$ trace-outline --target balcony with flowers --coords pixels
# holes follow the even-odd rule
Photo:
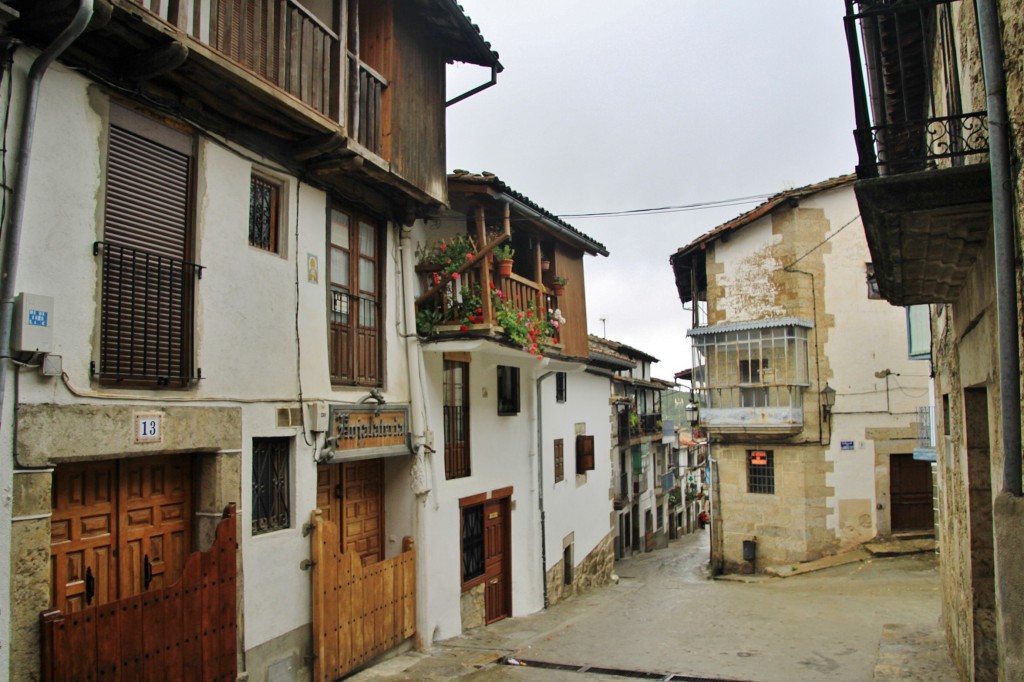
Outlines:
[[[416,270],[420,279],[420,293],[416,301],[417,333],[424,339],[484,338],[537,356],[554,355],[569,358],[589,358],[586,322],[584,255],[607,255],[606,248],[515,191],[490,173],[476,175],[458,171],[448,177],[451,208],[430,223],[417,240]]]

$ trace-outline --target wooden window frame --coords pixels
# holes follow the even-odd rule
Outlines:
[[[776,490],[775,481],[774,450],[746,450],[747,466],[747,492],[754,494],[775,494]],[[754,452],[766,452],[766,464],[754,464]]]
[[[564,439],[556,439],[554,442],[554,454],[553,458],[554,462],[554,482],[556,483],[564,481]]]
[[[285,186],[283,182],[266,174],[253,170],[250,177],[250,204],[248,230],[248,243],[255,248],[270,253],[281,255],[282,239],[281,231],[283,222],[283,199]],[[257,211],[257,187],[262,187],[269,195],[265,211]],[[256,223],[262,217],[270,224],[263,226],[261,230],[256,230]],[[257,231],[265,234],[265,244],[263,235],[257,236]]]
[[[287,437],[254,437],[252,441],[252,489],[251,506],[252,510],[251,531],[253,536],[291,528],[291,485],[292,481],[291,464],[291,439]]]
[[[444,449],[445,476],[446,480],[469,477],[472,473],[470,441],[470,367],[468,362],[457,360],[443,359],[443,388],[444,436],[445,440]],[[461,391],[456,387],[454,373],[457,368],[463,372]]]
[[[513,416],[518,415],[521,409],[520,369],[514,366],[498,365],[497,370],[497,415],[502,416]]]
[[[593,471],[595,468],[595,457],[594,436],[581,434],[576,436],[576,468],[577,474],[583,474],[588,471]]]
[[[556,402],[561,403],[567,402],[567,372],[556,372]]]
[[[328,261],[327,268],[328,363],[331,385],[379,387],[384,385],[385,359],[384,279],[386,240],[386,222],[351,209],[337,202],[332,202],[328,215],[327,244]],[[360,234],[363,225],[374,228],[375,232],[373,255],[363,253],[360,247]],[[342,229],[347,232],[348,247],[334,241],[335,215],[344,215],[348,223]],[[368,283],[359,278],[363,262],[371,263],[374,269],[372,288],[365,288]],[[336,272],[332,264],[336,255],[347,259],[348,275]]]

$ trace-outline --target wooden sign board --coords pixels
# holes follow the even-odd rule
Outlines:
[[[329,434],[333,439],[333,453],[328,459],[336,461],[411,454],[411,438],[407,405],[332,405],[330,417],[331,430]]]

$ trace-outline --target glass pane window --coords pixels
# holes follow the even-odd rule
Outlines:
[[[384,229],[368,218],[339,206],[333,206],[330,220],[330,333],[329,344],[331,381],[336,384],[374,386],[381,386],[383,382],[383,335],[379,333],[381,325],[380,270],[377,260],[383,248]]]
[[[281,185],[258,175],[252,175],[250,185],[249,244],[274,253],[278,252],[278,239]]]

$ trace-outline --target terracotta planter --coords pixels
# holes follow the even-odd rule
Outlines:
[[[501,277],[510,277],[512,273],[513,264],[513,260],[498,260],[498,272]]]
[[[558,285],[552,285],[552,289],[554,296],[559,297],[563,296],[565,290],[564,286]]]
[[[550,268],[551,263],[550,260],[546,259],[542,259],[541,262],[541,270],[544,271],[548,271]]]

